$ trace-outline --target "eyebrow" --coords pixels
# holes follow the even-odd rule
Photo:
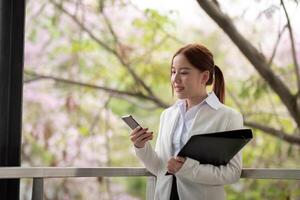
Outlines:
[[[192,70],[192,68],[186,67],[182,67],[178,69],[180,70],[184,69],[188,70]],[[177,69],[173,66],[171,68]]]

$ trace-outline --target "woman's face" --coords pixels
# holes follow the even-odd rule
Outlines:
[[[171,80],[172,86],[175,92],[177,97],[180,99],[187,99],[199,96],[206,92],[206,87],[205,85],[208,80],[209,76],[209,72],[207,70],[203,72],[202,72],[196,68],[191,64],[189,62],[183,54],[178,54],[178,55],[174,57],[173,62],[171,68]]]

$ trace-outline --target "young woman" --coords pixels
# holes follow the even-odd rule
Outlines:
[[[148,128],[142,129],[139,127],[131,132],[130,138],[134,145],[136,153],[148,170],[157,176],[155,195],[155,200],[220,200],[225,199],[224,185],[233,183],[239,180],[241,174],[242,164],[241,151],[225,166],[215,166],[207,164],[202,164],[197,161],[190,158],[177,157],[175,156],[192,135],[238,129],[243,128],[243,119],[241,114],[228,106],[224,105],[225,93],[225,85],[222,71],[214,64],[213,55],[207,48],[199,44],[190,44],[178,50],[173,57],[171,65],[171,76],[172,92],[175,92],[178,99],[175,104],[163,111],[160,118],[160,122],[159,131],[154,151],[149,141],[153,139],[153,133],[148,131]],[[207,93],[207,86],[213,84],[213,91]],[[173,174],[173,176],[165,176],[166,171]]]

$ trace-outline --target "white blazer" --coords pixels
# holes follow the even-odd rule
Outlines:
[[[176,173],[178,194],[181,200],[219,200],[226,199],[224,188],[224,184],[230,184],[238,181],[240,177],[242,168],[242,156],[240,151],[226,166],[221,166],[217,167],[209,164],[202,164],[197,161],[190,158],[187,158],[180,170]],[[136,154],[144,164],[147,169],[157,177],[155,192],[155,200],[169,200],[172,182],[172,176],[165,176],[167,169],[167,162],[172,156],[172,141],[171,137],[180,113],[178,106],[173,105],[162,112],[160,119],[159,131],[154,151],[151,145],[148,141],[143,148],[135,148]],[[199,108],[191,128],[188,134],[190,138],[193,135],[221,131],[239,129],[243,128],[243,118],[241,114],[235,110],[221,103],[213,92],[208,97],[205,104]]]

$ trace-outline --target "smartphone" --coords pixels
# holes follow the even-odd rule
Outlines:
[[[141,127],[137,121],[130,115],[125,115],[127,116],[123,116],[121,117],[123,120],[132,130],[139,126]]]

